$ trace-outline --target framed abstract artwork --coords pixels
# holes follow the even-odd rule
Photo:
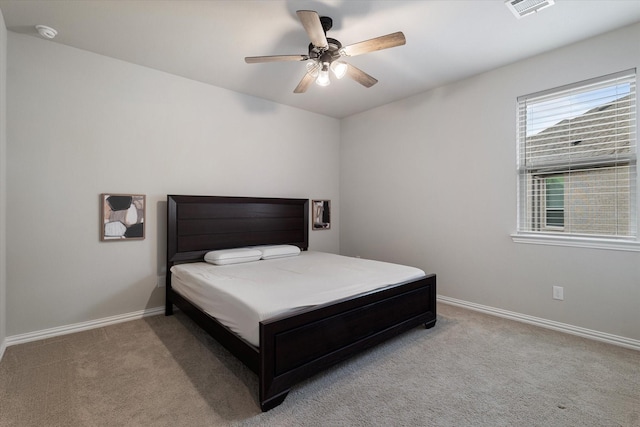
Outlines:
[[[330,206],[330,200],[312,200],[312,230],[325,230],[330,229],[331,225]]]
[[[122,240],[142,240],[145,236],[145,208],[146,196],[137,194],[118,194],[104,193],[100,195],[101,215],[100,239],[103,241]]]

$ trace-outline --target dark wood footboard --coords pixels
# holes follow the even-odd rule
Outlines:
[[[283,402],[291,386],[329,367],[407,330],[422,324],[431,327],[436,323],[436,275],[431,275],[417,281],[390,287],[384,290],[310,309],[292,316],[270,319],[260,323],[260,402],[263,412]]]

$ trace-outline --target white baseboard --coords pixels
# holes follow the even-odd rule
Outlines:
[[[54,337],[102,327],[133,320],[141,319],[145,317],[164,313],[164,306],[109,317],[90,321],[84,322],[53,328],[22,334],[6,337],[5,344],[0,348],[3,352],[5,347]],[[0,352],[0,360],[2,354]]]
[[[437,301],[447,304],[461,307],[500,317],[546,328],[603,342],[636,350],[640,350],[640,340],[633,339],[606,333],[575,326],[519,313],[456,299],[440,295],[437,295]]]
[[[5,339],[0,342],[0,360],[1,362],[4,355],[6,348],[7,344],[6,343],[6,339]]]

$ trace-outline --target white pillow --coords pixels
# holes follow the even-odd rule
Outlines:
[[[249,262],[258,260],[262,257],[262,252],[256,249],[246,248],[236,248],[232,249],[228,249],[211,251],[205,254],[204,259],[206,262],[216,265],[224,265]]]
[[[295,256],[300,255],[300,248],[294,245],[265,245],[261,246],[251,247],[260,251],[261,253],[261,259],[265,260],[284,257]]]

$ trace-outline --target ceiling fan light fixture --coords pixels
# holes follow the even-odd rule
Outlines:
[[[348,67],[347,63],[343,61],[335,61],[331,63],[331,69],[336,77],[339,79],[343,78],[346,75]]]
[[[327,86],[330,84],[329,69],[329,64],[327,63],[323,63],[322,68],[318,71],[318,75],[315,83],[321,86]]]

